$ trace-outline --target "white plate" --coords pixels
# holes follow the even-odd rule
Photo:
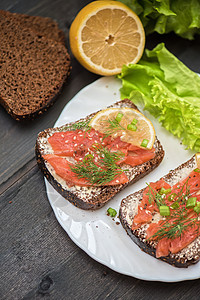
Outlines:
[[[165,158],[158,168],[135,184],[127,188],[116,196],[105,206],[99,210],[95,211],[85,211],[75,207],[54,190],[52,186],[46,181],[47,194],[51,205],[58,221],[73,241],[90,256],[97,261],[120,273],[132,276],[140,279],[156,281],[172,282],[192,279],[196,279],[200,277],[200,262],[186,269],[181,269],[173,267],[146,254],[137,247],[127,235],[121,224],[117,224],[118,218],[113,219],[106,214],[107,208],[110,207],[115,208],[118,212],[121,199],[145,186],[147,181],[155,181],[172,169],[189,159],[193,153],[184,149],[179,140],[170,134],[154,119],[145,112],[145,113],[153,122],[158,136],[165,150]],[[121,87],[121,81],[113,77],[103,77],[83,89],[67,104],[54,126],[58,126],[76,120],[120,100],[119,88]]]

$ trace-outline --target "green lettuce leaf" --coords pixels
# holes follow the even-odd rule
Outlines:
[[[142,58],[139,63],[134,65],[124,66],[121,73],[118,77],[122,80],[121,97],[122,99],[127,98],[131,99],[136,105],[141,105],[160,121],[162,125],[170,132],[181,139],[182,143],[187,146],[187,147],[196,151],[200,151],[200,77],[188,68],[170,52],[166,49],[163,43],[156,46],[152,51],[146,50]]]
[[[200,0],[136,0],[118,0],[131,8],[140,18],[144,26],[146,34],[148,34],[156,31],[160,34],[168,33],[173,31],[178,35],[184,38],[193,39],[195,34],[200,34]]]

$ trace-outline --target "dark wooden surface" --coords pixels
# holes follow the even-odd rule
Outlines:
[[[53,125],[67,102],[83,87],[96,80],[98,76],[86,71],[72,56],[72,73],[56,103],[43,115],[33,121],[22,123],[17,123],[0,107],[0,209],[0,299],[118,299],[153,299],[200,299],[200,280],[194,280],[183,282],[173,283],[151,282],[140,280],[117,273],[100,264],[92,259],[74,244],[58,223],[49,204],[45,190],[43,177],[38,169],[34,155],[34,145],[38,132]],[[0,0],[0,9],[6,9],[12,12],[25,13],[32,15],[48,16],[56,20],[64,31],[66,36],[66,42],[68,46],[68,29],[73,19],[79,10],[90,1],[68,0]],[[173,53],[194,71],[200,72],[200,38],[196,37],[193,41],[184,40],[172,34],[164,36],[154,34],[147,38],[146,46],[150,49],[163,40],[169,50]]]

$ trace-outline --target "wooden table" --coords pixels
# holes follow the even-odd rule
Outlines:
[[[200,280],[195,280],[173,283],[149,282],[119,274],[100,264],[91,258],[73,243],[58,223],[47,199],[43,177],[37,166],[34,153],[34,147],[37,134],[45,128],[52,127],[66,104],[78,91],[99,77],[85,70],[72,56],[72,70],[71,75],[56,103],[43,115],[32,121],[24,123],[19,123],[14,120],[0,106],[0,192],[1,196],[0,207],[1,224],[0,249],[0,269],[1,275],[0,299],[118,299],[200,299]],[[77,12],[90,1],[68,0],[0,0],[0,8],[14,12],[51,17],[59,23],[60,28],[64,30],[68,46],[68,31],[71,23]],[[192,41],[182,39],[172,34],[164,36],[155,34],[147,38],[146,47],[150,49],[162,41],[166,43],[166,47],[194,71],[200,72],[200,36]]]

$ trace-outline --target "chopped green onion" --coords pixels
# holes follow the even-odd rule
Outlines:
[[[127,127],[128,130],[135,131],[137,130],[137,126],[133,124],[128,124]]]
[[[120,122],[123,116],[123,114],[122,113],[118,113],[115,119],[118,123]]]
[[[194,210],[198,215],[200,212],[200,202],[197,202],[195,208],[194,206]]]
[[[141,142],[141,147],[145,147],[146,148],[149,142],[149,140],[147,139],[143,139],[142,144]]]
[[[200,169],[199,168],[195,168],[197,169],[194,169],[194,171],[200,173]]]
[[[173,201],[175,199],[176,195],[177,194],[173,193],[172,194],[168,196],[168,201]]]
[[[133,125],[137,124],[138,120],[137,119],[133,119],[131,123]]]
[[[169,216],[170,214],[170,210],[169,206],[165,205],[161,205],[159,208],[160,215],[163,216]]]
[[[163,186],[159,191],[160,196],[161,195],[165,194],[166,195],[170,193],[171,191],[170,187],[169,189],[165,189]]]
[[[195,205],[194,210],[198,215],[200,212],[200,207],[196,206]]]
[[[176,201],[170,205],[170,208],[175,209],[179,208],[180,206],[178,202]]]
[[[188,199],[186,203],[186,208],[194,208],[196,204],[197,198],[196,197],[192,197]]]
[[[109,214],[111,217],[115,217],[117,215],[117,211],[114,209],[110,207],[110,208],[107,209],[108,216]]]

